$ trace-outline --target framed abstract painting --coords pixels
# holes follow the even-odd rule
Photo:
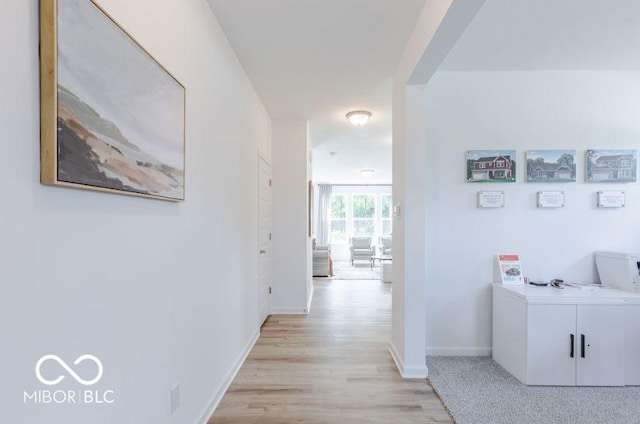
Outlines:
[[[184,201],[185,159],[185,88],[93,0],[40,0],[41,82],[41,180],[43,184],[139,196],[171,201]]]

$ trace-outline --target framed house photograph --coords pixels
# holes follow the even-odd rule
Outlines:
[[[576,182],[576,166],[575,162],[576,150],[537,150],[526,152],[527,178],[527,182],[547,182],[551,183]]]
[[[184,201],[185,147],[185,88],[93,0],[40,0],[41,82],[41,180],[43,184],[139,196],[172,201]]]
[[[595,183],[610,182],[636,182],[637,176],[637,150],[603,150],[589,149],[586,154],[586,181]]]
[[[467,151],[466,164],[467,162],[466,177],[467,182],[516,182],[516,173],[515,150],[471,150]]]

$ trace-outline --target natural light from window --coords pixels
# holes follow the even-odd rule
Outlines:
[[[369,236],[376,240],[381,236],[392,235],[392,193],[358,193],[356,186],[353,192],[347,193],[334,193],[331,198],[331,210],[330,214],[331,224],[331,244],[348,244],[351,236]]]

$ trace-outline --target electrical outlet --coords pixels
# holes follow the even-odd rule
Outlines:
[[[170,413],[172,414],[179,408],[180,404],[180,384],[176,384],[170,391]]]

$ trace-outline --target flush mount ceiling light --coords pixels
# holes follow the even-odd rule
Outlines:
[[[363,169],[359,171],[362,176],[367,178],[373,176],[375,170],[371,169]]]
[[[346,114],[346,118],[355,126],[360,126],[365,125],[368,121],[372,114],[371,112],[362,110],[352,111]]]

